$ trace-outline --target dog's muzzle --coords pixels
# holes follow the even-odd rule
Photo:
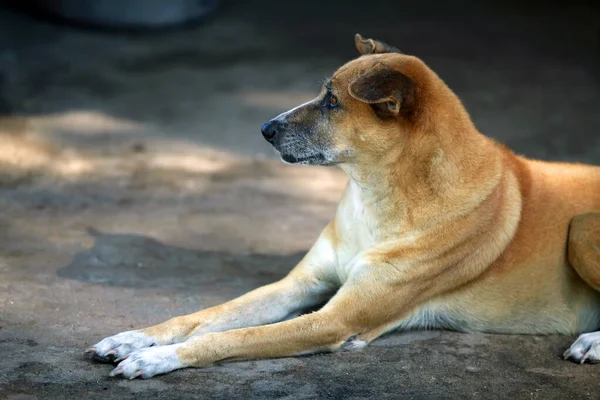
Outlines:
[[[275,149],[279,153],[282,160],[287,163],[296,164],[329,165],[332,161],[326,160],[321,150],[310,141],[307,137],[307,132],[303,131],[298,126],[292,125],[284,119],[278,117],[267,122],[261,128],[262,135]]]

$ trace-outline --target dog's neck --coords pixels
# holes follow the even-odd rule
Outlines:
[[[462,214],[466,208],[474,208],[484,200],[498,183],[502,174],[500,158],[502,155],[495,143],[473,129],[468,139],[463,138],[461,147],[456,151],[456,143],[445,143],[441,141],[435,141],[421,149],[392,151],[384,156],[340,165],[350,178],[350,187],[353,194],[353,201],[359,201],[364,209],[370,210],[373,218],[383,217],[391,215],[404,216],[410,225],[423,225],[435,220],[439,215]],[[448,141],[456,141],[455,137]]]
[[[349,177],[349,183],[360,197],[361,201],[367,205],[376,204],[387,201],[390,197],[394,196],[394,189],[389,183],[392,179],[390,171],[383,168],[377,168],[372,165],[369,169],[360,164],[341,164],[340,167]]]

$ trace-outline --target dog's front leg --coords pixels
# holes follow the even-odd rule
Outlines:
[[[307,309],[326,301],[337,289],[333,284],[317,277],[320,270],[330,268],[335,259],[329,236],[331,231],[327,228],[317,242],[304,258],[288,276],[277,282],[257,289],[229,302],[188,315],[173,318],[165,322],[145,329],[123,332],[102,340],[87,351],[93,358],[103,361],[113,361],[126,356],[133,351],[149,347],[169,345],[182,342],[195,335],[273,323],[298,315]]]
[[[360,287],[345,290],[342,297],[335,296],[322,310],[285,321],[268,325],[205,334],[191,338],[187,342],[154,348],[141,349],[132,353],[111,372],[111,376],[119,375],[131,379],[138,377],[147,378],[185,367],[199,367],[223,360],[269,358],[311,353],[321,351],[333,351],[342,347],[346,344],[350,347],[361,347],[366,344],[358,335],[369,330],[380,322],[381,313],[377,311],[381,304],[379,295],[370,297],[364,295]]]
[[[321,310],[290,320],[273,324],[199,335],[185,342],[158,348],[147,348],[132,353],[112,371],[111,375],[122,375],[130,379],[138,377],[147,378],[185,367],[199,367],[223,360],[269,358],[338,350],[342,348],[361,348],[380,335],[395,326],[413,310],[416,305],[460,282],[463,274],[454,269],[445,269],[449,266],[433,258],[428,260],[421,256],[418,261],[409,262],[390,259],[377,255],[360,258],[351,269],[351,275],[341,288]],[[374,264],[370,263],[377,259],[381,260]],[[435,279],[436,285],[430,280]]]

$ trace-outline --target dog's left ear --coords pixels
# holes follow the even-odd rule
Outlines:
[[[364,39],[358,32],[355,36],[355,43],[356,47],[361,55],[373,54],[392,53],[403,53],[395,47],[386,44],[382,42],[371,39]]]
[[[349,94],[354,98],[360,101],[370,104],[380,113],[387,116],[392,116],[397,115],[401,112],[410,111],[414,105],[414,85],[411,79],[400,72],[381,63],[377,63],[369,69],[363,74],[357,77],[348,87]]]

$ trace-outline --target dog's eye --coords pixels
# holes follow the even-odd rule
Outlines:
[[[334,95],[330,95],[328,101],[328,105],[330,108],[334,108],[337,107],[338,103],[338,99]]]

